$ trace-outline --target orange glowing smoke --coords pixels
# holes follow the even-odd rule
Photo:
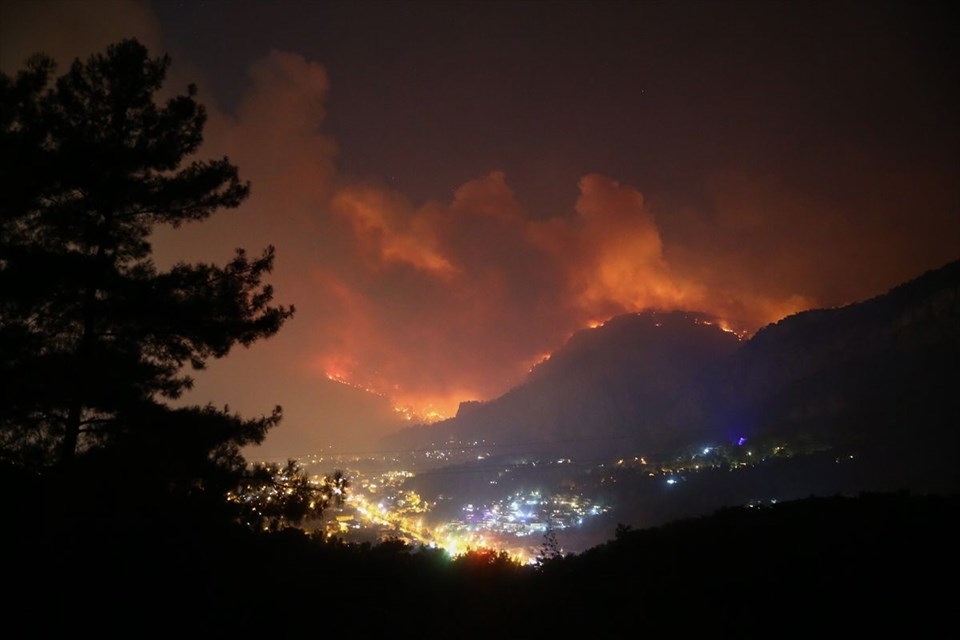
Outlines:
[[[337,191],[330,204],[337,220],[350,230],[349,268],[331,270],[319,294],[338,310],[317,332],[328,337],[320,354],[329,377],[389,396],[400,414],[409,421],[438,419],[454,415],[461,400],[491,398],[506,391],[580,328],[599,325],[614,315],[651,309],[703,311],[721,316],[720,326],[741,335],[804,306],[801,299],[746,298],[711,288],[679,273],[668,264],[655,218],[638,190],[597,174],[583,177],[573,215],[535,220],[516,199],[502,172],[494,172],[458,187],[450,203],[430,202],[416,208],[399,194],[370,186],[352,185]]]

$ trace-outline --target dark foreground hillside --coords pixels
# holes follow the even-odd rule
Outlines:
[[[148,518],[123,522],[105,516],[99,521],[53,523],[7,522],[4,535],[5,626],[21,630],[16,637],[59,637],[94,632],[100,637],[339,637],[502,638],[541,637],[626,638],[667,632],[682,637],[703,633],[714,637],[835,635],[839,633],[904,632],[913,637],[936,637],[953,625],[958,557],[960,497],[920,496],[901,493],[806,499],[758,508],[736,508],[647,530],[617,529],[608,542],[577,555],[547,561],[542,567],[519,567],[498,554],[477,552],[452,563],[438,550],[408,548],[396,542],[356,547],[317,542],[295,529],[263,535]]]

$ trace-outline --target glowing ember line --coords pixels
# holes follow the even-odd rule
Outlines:
[[[347,378],[340,374],[336,374],[328,372],[325,373],[327,379],[351,388],[356,389],[381,397],[386,397],[386,395],[374,388],[350,382]]]
[[[719,319],[715,322],[698,318],[693,321],[697,324],[712,326],[716,326],[723,331],[735,335],[739,340],[743,340],[748,333],[747,331],[743,331],[739,332],[733,329],[727,321],[722,319]]]

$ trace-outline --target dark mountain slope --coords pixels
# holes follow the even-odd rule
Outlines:
[[[698,432],[705,420],[700,379],[708,365],[734,353],[740,340],[714,325],[703,314],[646,312],[613,318],[603,326],[576,333],[560,351],[531,371],[526,382],[496,400],[470,405],[455,418],[431,426],[412,428],[392,441],[418,446],[450,440],[494,442],[499,453],[528,453],[532,451],[575,456],[579,458],[609,456],[625,450],[673,447],[684,444]]]
[[[953,454],[960,442],[960,260],[923,275],[873,299],[841,308],[809,311],[791,316],[758,332],[714,378],[714,427],[762,438],[785,438],[885,452],[887,467],[914,465],[934,482],[958,483]]]

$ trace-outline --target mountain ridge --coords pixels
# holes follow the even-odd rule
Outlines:
[[[955,260],[865,300],[830,309],[812,309],[794,314],[760,329],[746,341],[722,330],[711,316],[695,312],[646,312],[616,316],[598,328],[579,331],[549,358],[533,369],[524,382],[494,400],[463,405],[456,417],[432,425],[412,427],[388,438],[391,447],[416,448],[452,441],[486,441],[516,452],[533,442],[547,453],[599,456],[682,447],[703,439],[731,441],[738,437],[773,437],[788,434],[809,439],[855,440],[874,435],[895,440],[898,428],[915,416],[923,425],[911,429],[922,438],[956,440],[948,425],[960,413],[952,391],[960,381],[960,260]]]

